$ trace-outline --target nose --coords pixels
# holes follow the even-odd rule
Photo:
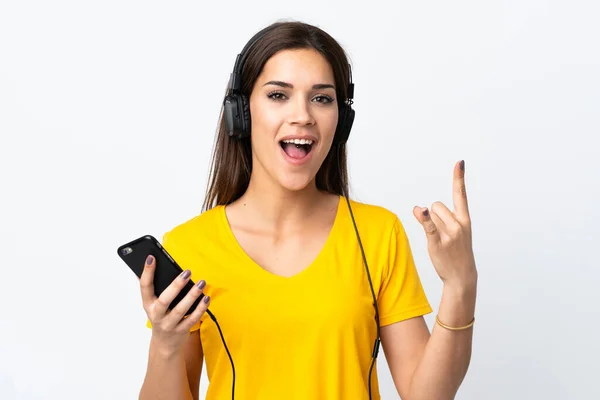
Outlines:
[[[314,125],[315,121],[310,109],[308,102],[303,96],[297,96],[291,107],[289,116],[288,121],[290,125],[302,126],[307,125]]]

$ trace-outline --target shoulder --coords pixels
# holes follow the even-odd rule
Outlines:
[[[215,232],[215,230],[219,225],[223,216],[221,205],[216,207],[212,208],[173,226],[164,235],[164,240],[183,242],[201,237]]]
[[[212,268],[215,264],[215,259],[220,259],[225,253],[223,244],[230,240],[220,218],[222,208],[218,206],[177,224],[163,234],[163,241],[162,245],[183,270],[188,269],[192,272],[192,278],[201,276],[209,282],[209,277],[214,280],[214,275],[209,275],[209,269],[213,273],[220,268]]]
[[[374,246],[391,251],[406,251],[410,250],[410,242],[404,221],[394,211],[379,205],[365,203],[351,199],[350,203],[361,238],[363,242],[368,241]],[[347,207],[346,200],[342,198],[343,205]],[[354,229],[351,225],[347,230]]]
[[[389,275],[395,264],[400,263],[404,264],[411,256],[411,249],[406,230],[398,215],[393,211],[383,206],[351,200],[350,203],[361,240],[374,275],[376,281],[381,282]],[[344,223],[345,240],[356,240],[354,228],[352,221]],[[343,205],[347,208],[346,200],[342,198]]]
[[[352,214],[362,242],[366,249],[370,249],[378,253],[384,254],[390,251],[394,251],[399,244],[404,248],[407,244],[406,232],[400,219],[395,212],[381,205],[372,204],[350,199]],[[356,239],[356,234],[354,224],[348,208],[346,199],[342,196],[340,206],[343,207],[340,214],[339,231],[342,232],[344,243]]]
[[[401,228],[401,222],[397,214],[389,209],[380,205],[366,203],[351,199],[350,203],[354,217],[358,226],[366,226],[389,233],[400,226]],[[342,197],[342,206],[347,208],[346,200]]]

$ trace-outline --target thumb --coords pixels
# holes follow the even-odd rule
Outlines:
[[[422,226],[424,222],[424,217],[422,213],[424,209],[424,208],[417,206],[416,205],[413,209],[413,214],[417,220]]]

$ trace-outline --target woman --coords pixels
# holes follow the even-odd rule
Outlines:
[[[470,224],[464,187],[464,161],[454,166],[454,214],[438,201],[431,209],[415,207],[414,214],[427,233],[430,258],[445,285],[436,323],[431,335],[422,316],[432,311],[422,287],[403,226],[394,213],[377,206],[347,200],[347,180],[345,142],[354,116],[351,109],[352,83],[346,55],[337,42],[319,28],[297,22],[275,23],[254,36],[237,60],[221,120],[211,170],[211,179],[203,212],[165,234],[163,245],[186,271],[157,299],[152,286],[154,259],[149,257],[140,281],[144,306],[152,329],[148,367],[140,399],[197,399],[203,358],[206,362],[209,381],[207,399],[238,399],[380,399],[375,363],[380,338],[399,395],[404,399],[452,399],[466,373],[470,358],[477,275],[471,244]],[[169,312],[167,306],[191,278],[197,284],[177,307]],[[188,318],[182,316],[202,293],[205,298]]]

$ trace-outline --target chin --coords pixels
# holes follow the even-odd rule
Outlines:
[[[290,174],[286,176],[280,176],[277,180],[280,186],[286,190],[294,192],[300,191],[304,190],[313,185],[315,177],[311,175],[312,176],[308,176],[301,174]]]

